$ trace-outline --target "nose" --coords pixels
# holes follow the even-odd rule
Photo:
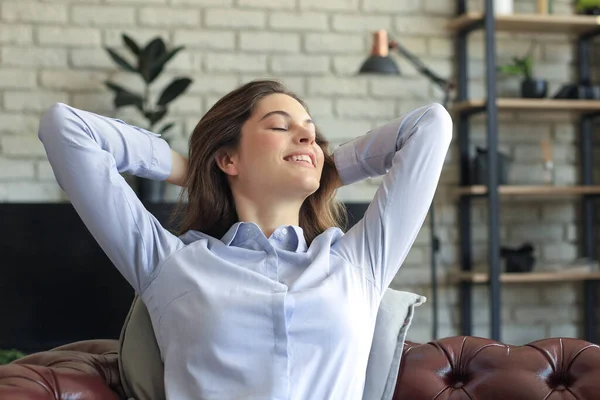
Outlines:
[[[307,144],[311,144],[311,145],[315,142],[316,138],[316,133],[311,129],[301,126],[298,127],[298,132],[296,135],[296,140],[300,143]]]

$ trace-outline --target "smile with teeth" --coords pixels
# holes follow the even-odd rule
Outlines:
[[[293,156],[292,156],[284,158],[284,160],[294,162],[307,163],[311,166],[313,166],[312,161],[310,157],[306,155],[295,155]]]

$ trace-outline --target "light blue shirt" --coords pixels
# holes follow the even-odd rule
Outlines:
[[[328,228],[308,246],[300,226],[279,226],[268,239],[255,223],[236,222],[221,239],[194,230],[177,237],[168,231],[145,209],[120,172],[163,181],[171,174],[172,158],[169,145],[155,134],[119,121],[57,103],[42,116],[39,134],[60,187],[65,190],[78,214],[118,270],[140,295],[148,309],[165,366],[165,384],[167,399],[242,400],[358,400],[362,398],[366,369],[379,305],[384,293],[406,257],[428,212],[452,136],[452,120],[440,104],[425,106],[338,147],[333,154],[343,185],[386,174],[363,218],[346,233],[336,227]]]

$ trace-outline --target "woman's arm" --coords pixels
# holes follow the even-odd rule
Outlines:
[[[344,186],[341,180],[341,178],[336,168],[335,173],[336,173],[335,178],[335,183],[334,185],[335,189],[339,189],[340,187]],[[331,156],[334,163],[335,163],[335,154],[332,154]]]
[[[453,123],[449,114],[440,104],[434,104],[417,109],[403,117],[390,122],[338,147],[335,151],[335,161],[342,184],[347,185],[371,177],[385,175],[383,181],[361,220],[354,226],[334,245],[334,249],[354,265],[370,269],[367,274],[375,282],[382,295],[391,282],[407,255],[423,223],[432,201],[451,140]]]
[[[41,119],[38,135],[43,144],[58,183],[67,194],[73,206],[90,232],[115,266],[138,293],[142,292],[152,279],[157,268],[171,253],[184,246],[181,241],[161,226],[154,216],[145,209],[135,193],[119,173],[124,172],[154,180],[164,180],[172,173],[171,150],[166,142],[157,135],[143,129],[128,125],[121,121],[101,116],[58,103],[45,112]]]
[[[188,158],[182,155],[171,149],[172,163],[172,167],[171,172],[169,176],[166,180],[168,183],[182,187],[185,187],[188,173]]]

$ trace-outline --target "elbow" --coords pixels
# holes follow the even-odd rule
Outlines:
[[[44,112],[40,120],[38,132],[38,137],[42,143],[50,137],[64,131],[64,125],[66,120],[65,116],[68,109],[67,105],[63,103],[55,103]]]
[[[453,123],[452,116],[444,106],[438,103],[432,103],[428,108],[428,113],[432,123],[437,128],[435,129],[437,136],[442,138],[445,142],[449,144],[452,140],[453,128]]]

